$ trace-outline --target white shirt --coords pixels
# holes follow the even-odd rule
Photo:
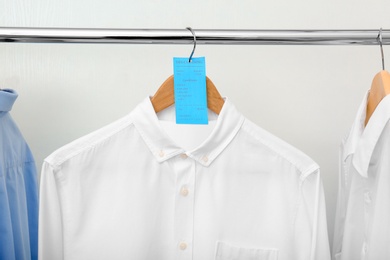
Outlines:
[[[376,108],[366,127],[364,127],[368,93],[360,106],[356,119],[348,136],[343,142],[341,148],[341,159],[339,181],[339,191],[336,218],[333,250],[333,258],[347,260],[375,260],[390,259],[390,127],[389,123],[390,115],[390,96],[385,97]]]
[[[205,126],[193,125],[177,125],[169,120],[175,115],[170,108],[156,115],[148,97],[126,117],[67,145],[50,155],[44,162],[41,182],[39,240],[39,260],[117,260],[121,259],[154,260],[192,259],[197,260],[227,259],[254,260],[313,260],[330,259],[327,231],[324,196],[318,165],[304,154],[245,119],[227,99],[219,116],[210,114],[210,124]]]

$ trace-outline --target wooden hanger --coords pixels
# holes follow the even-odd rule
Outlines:
[[[152,104],[156,113],[174,104],[174,78],[172,74],[159,88],[151,99]],[[221,110],[224,103],[224,100],[220,94],[212,81],[207,77],[206,78],[207,104],[208,108],[215,113],[219,114]]]
[[[174,77],[172,74],[160,87],[155,94],[151,99],[152,104],[156,113],[174,104]],[[207,104],[208,108],[215,113],[219,115],[220,112],[224,103],[224,100],[211,80],[206,76],[206,84]],[[190,63],[196,47],[196,36],[194,32],[191,27],[187,27],[186,29],[190,30],[192,34],[194,39],[193,43],[194,43],[193,49],[191,53],[189,59]]]
[[[374,111],[382,99],[389,94],[390,94],[390,73],[384,70],[383,70],[376,74],[372,82],[368,98],[368,101],[366,111],[366,115],[365,124],[366,126],[368,122]]]
[[[366,111],[365,126],[367,125],[370,118],[374,112],[376,108],[383,98],[390,93],[390,76],[389,72],[385,71],[384,58],[382,43],[382,29],[381,27],[377,39],[379,41],[381,53],[382,63],[382,71],[376,74],[372,82],[368,98]]]

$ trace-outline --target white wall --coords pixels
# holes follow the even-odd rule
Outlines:
[[[195,56],[206,56],[207,73],[222,94],[229,97],[243,114],[259,125],[297,147],[317,161],[321,168],[326,195],[329,233],[332,241],[338,177],[338,148],[341,139],[348,131],[365,91],[369,88],[373,77],[381,68],[379,47],[373,46],[220,46],[198,45]],[[12,114],[32,149],[39,169],[44,158],[56,149],[73,140],[105,125],[127,114],[145,97],[154,93],[160,85],[172,72],[172,56],[188,56],[192,47],[188,45],[65,45],[43,44],[0,44],[0,88],[14,88],[20,95],[14,107]],[[0,26],[123,28],[183,28],[190,26],[196,29],[380,29],[390,29],[389,11],[390,1],[380,0],[365,1],[309,0],[284,1],[182,0],[107,1],[99,0],[69,1],[53,0],[28,1],[24,0],[0,0]],[[390,51],[385,48],[386,59],[390,61]]]

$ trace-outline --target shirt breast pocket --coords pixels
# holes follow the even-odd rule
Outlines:
[[[231,245],[221,241],[217,241],[216,247],[216,251],[215,260],[278,260],[278,249],[270,248],[256,248],[240,247]]]

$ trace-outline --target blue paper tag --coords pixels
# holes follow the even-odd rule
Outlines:
[[[174,91],[176,115],[176,124],[208,124],[207,94],[206,89],[206,82],[205,59],[204,57],[194,58],[189,62],[188,58],[178,58],[174,57]]]

